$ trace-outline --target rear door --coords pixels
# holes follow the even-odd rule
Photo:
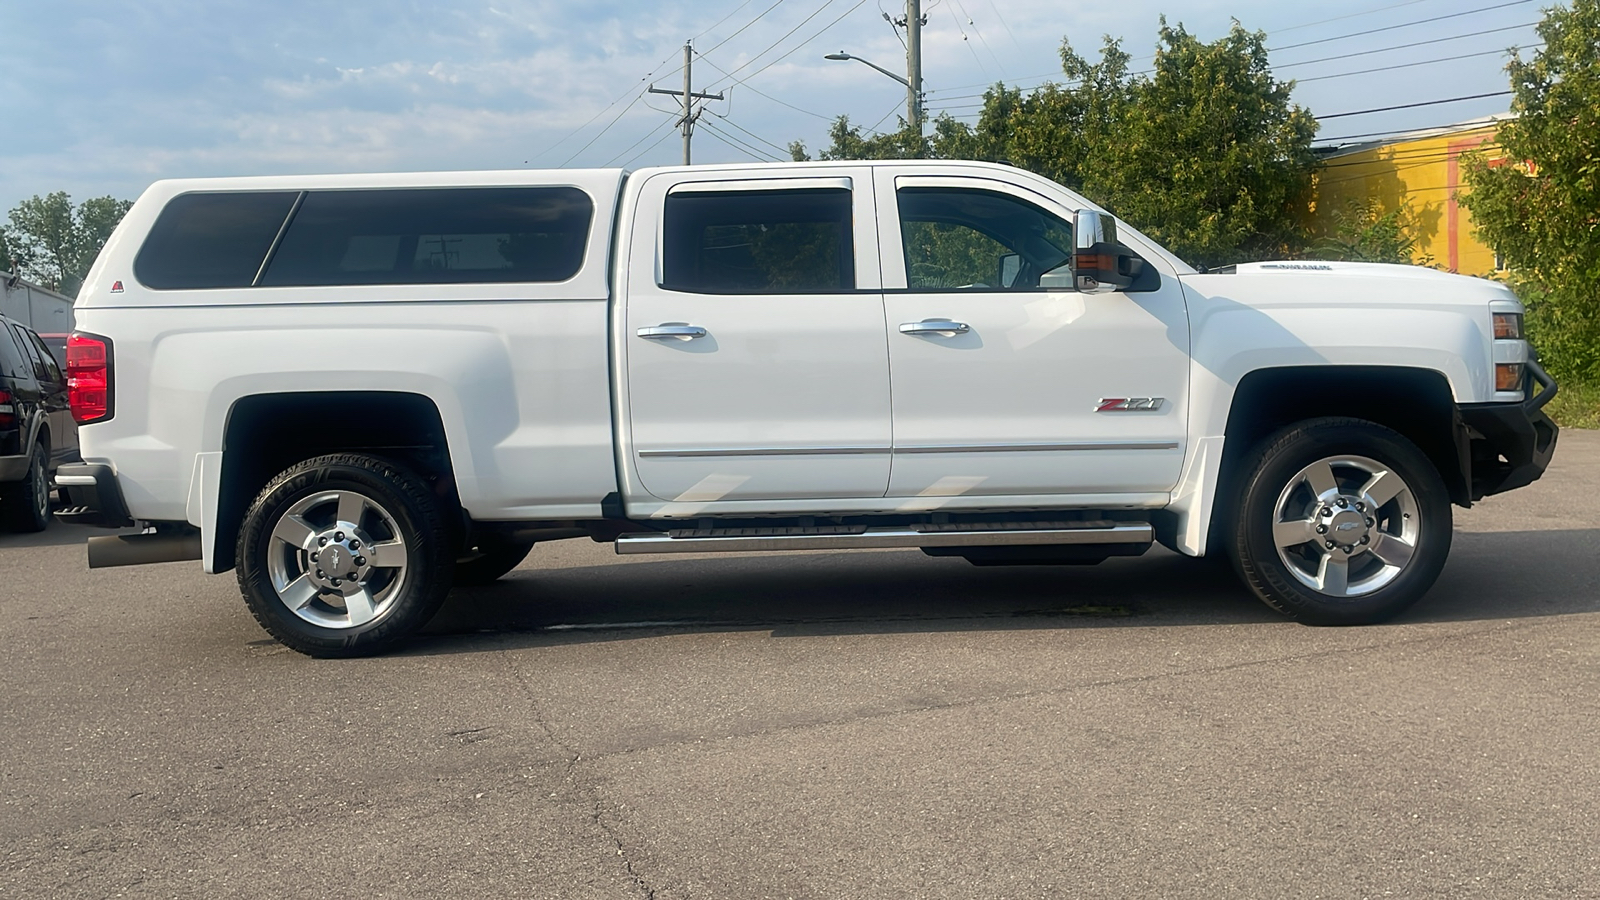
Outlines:
[[[38,334],[30,330],[24,330],[22,339],[29,344],[35,355],[36,374],[40,382],[41,400],[45,407],[52,434],[52,456],[54,464],[76,461],[79,457],[79,449],[77,425],[71,414],[68,388],[64,373],[56,358]]]
[[[627,274],[621,296],[625,304],[615,345],[624,370],[624,451],[643,491],[683,514],[717,501],[809,501],[882,497],[888,484],[891,440],[887,338],[879,279],[871,169],[830,167],[779,178],[752,178],[746,173],[667,171],[644,181],[629,232]]]

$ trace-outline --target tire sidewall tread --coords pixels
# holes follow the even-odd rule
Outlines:
[[[1431,588],[1443,568],[1452,542],[1453,523],[1448,490],[1434,465],[1416,445],[1394,430],[1368,420],[1329,417],[1309,420],[1283,428],[1262,441],[1241,463],[1242,483],[1231,506],[1227,532],[1229,554],[1241,579],[1264,604],[1291,618],[1309,625],[1366,625],[1386,621],[1413,605]],[[1279,495],[1290,478],[1314,460],[1346,454],[1370,457],[1392,468],[1411,489],[1422,521],[1420,542],[1411,563],[1393,582],[1371,593],[1348,599],[1335,599],[1309,589],[1293,577],[1278,557],[1271,524]]]
[[[446,519],[426,481],[405,467],[377,457],[350,453],[321,456],[304,461],[273,477],[250,504],[241,527],[236,550],[238,584],[252,614],[263,628],[288,647],[312,657],[337,658],[371,655],[392,649],[427,623],[438,610],[451,586],[455,556]],[[408,549],[407,583],[391,611],[373,624],[357,629],[328,629],[302,620],[283,604],[272,585],[265,552],[272,540],[271,531],[284,509],[307,495],[329,489],[358,489],[383,506],[400,527]]]

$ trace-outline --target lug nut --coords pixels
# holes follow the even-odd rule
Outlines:
[[[1345,508],[1348,506],[1348,502],[1345,498],[1341,497],[1335,501],[1337,506],[1341,508]]]
[[[325,537],[319,537],[318,542],[319,547],[324,546],[328,543],[328,539]]]
[[[318,558],[318,555],[316,551],[312,551],[309,555],[309,558],[312,562],[316,562]]]
[[[326,578],[324,571],[319,568],[316,571],[316,576],[319,578]]]
[[[356,557],[355,563],[358,567],[362,567],[366,565],[366,561],[364,557]]]
[[[1360,541],[1361,545],[1367,545],[1370,541],[1370,535],[1363,535]]]
[[[1356,502],[1355,506],[1358,512],[1365,512],[1366,510],[1365,504],[1362,502]]]
[[[1331,517],[1332,513],[1332,508],[1324,506],[1319,513],[1324,517]]]
[[[335,578],[330,581],[333,587],[339,587],[341,583],[339,578]]]
[[[335,533],[335,541],[343,541],[345,537],[344,533],[341,531]]]
[[[1369,517],[1365,519],[1365,523],[1368,528],[1372,528],[1375,524],[1375,520]]]
[[[1336,544],[1332,541],[1326,541],[1325,544],[1326,549],[1333,550]]]
[[[352,539],[350,543],[350,547],[352,550],[356,550],[360,548],[360,544],[359,540]]]
[[[1328,530],[1326,525],[1319,524],[1316,528],[1316,532],[1319,534],[1325,534]]]
[[[1353,546],[1346,546],[1342,547],[1342,551],[1347,555],[1353,552]],[[337,582],[334,583],[337,584]]]

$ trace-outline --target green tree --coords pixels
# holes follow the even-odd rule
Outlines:
[[[830,130],[830,146],[819,153],[823,159],[912,158],[919,157],[1003,161],[1033,171],[1092,198],[1193,263],[1212,265],[1297,254],[1309,240],[1300,222],[1317,162],[1310,146],[1317,126],[1309,113],[1289,100],[1293,84],[1272,78],[1262,32],[1249,32],[1236,23],[1225,37],[1209,44],[1162,20],[1154,69],[1147,75],[1128,72],[1129,57],[1118,40],[1106,37],[1097,62],[1089,62],[1064,41],[1061,50],[1063,73],[1071,88],[1051,83],[1027,93],[998,83],[988,91],[976,127],[943,116],[935,121],[931,138],[922,139],[906,130],[867,137],[842,116]],[[798,141],[790,147],[796,160],[809,158]]]
[[[36,196],[23,201],[10,211],[8,226],[0,231],[0,248],[18,273],[50,289],[74,296],[102,247],[133,203],[108,196],[90,199],[75,207],[66,192],[55,192],[42,197]]]
[[[1333,210],[1333,231],[1313,244],[1308,257],[1316,259],[1403,264],[1413,264],[1416,241],[1415,214],[1409,200],[1394,209],[1385,210],[1379,198],[1361,198],[1351,197],[1343,209]]]
[[[1472,191],[1461,198],[1480,233],[1510,265],[1513,280],[1529,309],[1528,328],[1552,373],[1561,379],[1600,385],[1600,0],[1573,0],[1569,6],[1549,8],[1537,31],[1546,46],[1527,61],[1517,53],[1507,67],[1514,96],[1512,107],[1518,118],[1502,124],[1497,137],[1503,154],[1512,164],[1492,167],[1482,153],[1468,160],[1465,180]]]

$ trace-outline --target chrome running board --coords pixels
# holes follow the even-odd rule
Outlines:
[[[841,526],[774,528],[683,529],[674,531],[623,534],[615,540],[615,551],[618,555],[664,553],[749,552],[905,548],[1109,544],[1151,544],[1154,530],[1148,523],[1099,521],[1047,523],[961,523],[885,527]]]

